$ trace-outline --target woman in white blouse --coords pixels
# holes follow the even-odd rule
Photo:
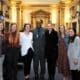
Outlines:
[[[30,68],[33,55],[33,49],[32,44],[33,40],[33,36],[32,32],[30,32],[31,25],[29,24],[24,24],[24,31],[20,33],[20,38],[21,52],[22,60],[24,64],[24,70],[25,80],[29,80]]]
[[[76,30],[74,29],[70,29],[70,36],[68,50],[68,56],[70,68],[72,79],[73,80],[80,80],[80,39],[77,35],[76,37]]]

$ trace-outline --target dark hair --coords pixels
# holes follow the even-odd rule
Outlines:
[[[2,34],[4,34],[4,28],[3,26]],[[1,25],[2,23],[4,27],[4,24],[1,20],[0,23]]]
[[[69,38],[69,42],[74,42],[76,35],[77,37],[76,33],[76,29],[72,28],[71,28],[74,32],[74,36],[70,37]]]
[[[25,23],[24,25],[23,32],[28,24],[29,25],[31,29],[31,24],[29,23]]]

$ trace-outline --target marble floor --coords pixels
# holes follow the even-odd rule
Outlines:
[[[18,75],[17,76],[18,80],[24,80],[24,76],[23,69],[19,69],[18,71]],[[55,80],[64,80],[61,78],[63,78],[61,74],[59,74],[57,68],[56,69]],[[34,76],[33,65],[33,61],[31,65],[30,80],[33,80]],[[46,67],[45,80],[49,79],[48,78],[47,65],[47,64],[46,62]],[[1,64],[2,64],[0,59],[0,80],[2,80],[1,74],[2,72]]]
[[[58,72],[57,67],[56,69],[55,80],[63,80],[63,76],[60,74]],[[33,67],[33,63],[32,61],[31,67],[31,71],[30,74],[31,72],[30,76],[30,80],[34,80],[34,74]],[[18,80],[23,80],[22,74],[23,76],[23,70],[19,70],[18,73]],[[45,76],[45,80],[48,80],[48,75],[47,66],[47,62],[46,64],[46,71]],[[70,79],[69,78],[69,80],[70,80]]]

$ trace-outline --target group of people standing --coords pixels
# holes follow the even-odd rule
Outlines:
[[[48,72],[49,76],[49,80],[55,80],[56,65],[58,68],[58,72],[62,74],[63,76],[63,80],[69,80],[70,74],[72,78],[72,80],[80,80],[80,39],[76,34],[76,30],[74,28],[70,28],[69,31],[66,31],[64,26],[62,24],[59,28],[59,32],[55,31],[53,24],[51,22],[47,24],[47,25],[46,29],[42,28],[42,23],[41,21],[37,21],[36,23],[36,27],[35,29],[31,31],[31,24],[28,23],[24,24],[23,31],[21,32],[19,32],[17,28],[17,24],[16,23],[12,23],[10,26],[9,32],[4,32],[4,27],[3,22],[0,22],[0,59],[2,59],[4,57],[2,65],[1,64],[0,66],[2,66],[2,72],[3,80],[17,80],[17,69],[18,71],[17,65],[19,57],[20,57],[24,65],[24,74],[25,80],[29,80],[30,78],[30,69],[32,60],[33,58],[33,67],[35,75],[34,79],[37,80],[44,80],[45,70],[45,62],[47,61]],[[39,71],[39,64],[40,66],[40,74]],[[4,55],[3,57],[1,56]],[[21,58],[20,56],[21,54]]]

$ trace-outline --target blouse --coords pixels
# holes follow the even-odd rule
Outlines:
[[[20,32],[20,40],[21,52],[21,56],[24,56],[28,54],[28,49],[31,48],[33,49],[32,45],[33,41],[33,36],[32,32],[29,32],[29,34],[25,34],[24,32]]]

